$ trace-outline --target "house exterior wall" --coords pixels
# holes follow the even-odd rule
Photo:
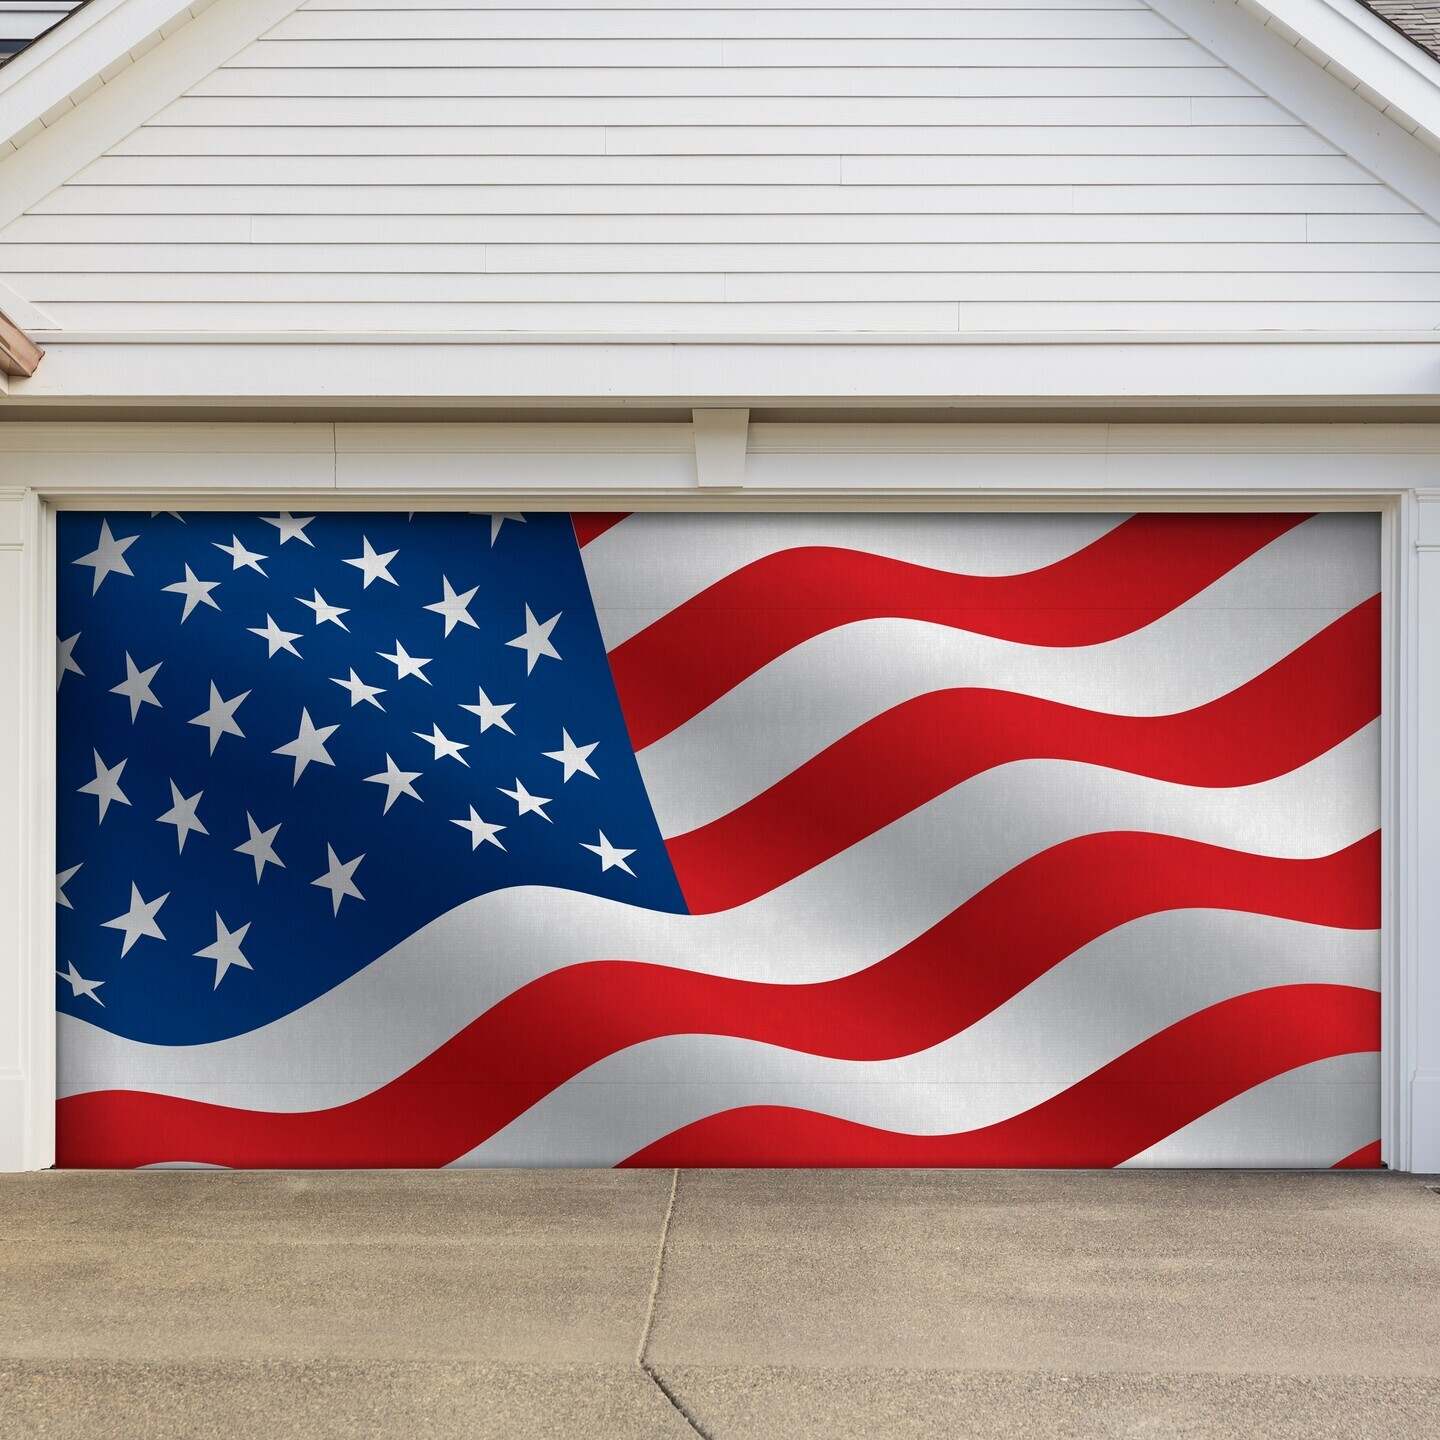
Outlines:
[[[0,715],[0,1168],[47,1165],[53,1155],[52,626],[49,519],[54,505],[363,505],[520,507],[1375,506],[1387,517],[1387,1140],[1391,1164],[1440,1170],[1440,898],[1420,881],[1440,853],[1440,770],[1422,738],[1440,732],[1440,449],[1433,426],[1035,425],[1022,407],[1267,406],[1423,405],[1440,404],[1440,175],[1433,156],[1354,87],[1232,5],[1190,0],[1094,0],[728,9],[668,0],[610,4],[245,0],[98,0],[67,23],[89,30],[46,62],[49,89],[0,161],[0,302],[47,346],[42,368],[3,397],[57,420],[0,426],[0,667],[20,694]],[[698,424],[377,425],[346,423],[360,408],[625,406],[760,406],[826,408],[835,424],[753,423],[713,489]],[[1016,407],[1011,426],[856,424],[868,405]],[[273,416],[262,424],[175,424],[161,418],[194,403]],[[113,18],[131,39],[98,76],[80,64]],[[64,420],[75,402],[138,417],[119,425]],[[282,424],[294,405],[332,420]]]
[[[997,7],[721,9],[698,5],[503,8],[485,2],[414,10],[361,0],[309,0],[0,230],[0,272],[61,328],[99,330],[255,330],[684,333],[1380,330],[1440,325],[1440,225],[1142,0],[1050,0]]]

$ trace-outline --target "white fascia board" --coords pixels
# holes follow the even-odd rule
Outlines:
[[[0,69],[0,140],[9,140],[110,69],[144,41],[189,12],[191,0],[91,0]]]
[[[1434,152],[1286,40],[1232,0],[1148,0],[1153,9],[1268,96],[1431,217],[1440,219],[1440,165]],[[1440,126],[1440,79],[1422,72],[1418,60],[1412,66],[1399,47],[1381,46],[1369,29],[1351,23],[1348,33],[1341,33],[1341,14],[1369,15],[1357,4],[1344,0],[1261,0],[1267,10],[1288,14],[1281,22],[1309,40],[1300,27],[1301,20],[1318,30],[1321,17],[1327,20],[1326,42],[1341,53],[1334,54],[1317,40],[1316,47],[1428,130]],[[1401,71],[1410,76],[1414,89],[1399,86]],[[1411,95],[1411,104],[1401,105],[1399,91]],[[1363,72],[1367,65],[1376,78],[1370,81]],[[1383,86],[1397,90],[1394,100]]]
[[[944,337],[637,337],[394,335],[328,337],[306,336],[45,335],[46,361],[32,378],[12,381],[8,401],[19,404],[356,406],[383,403],[401,406],[658,403],[744,407],[780,404],[1030,404],[1055,402],[1201,404],[1440,403],[1440,331],[1375,334],[1147,335],[1113,333]]]
[[[1356,77],[1361,82],[1433,134],[1440,135],[1440,63],[1356,0],[1257,0],[1263,9]]]

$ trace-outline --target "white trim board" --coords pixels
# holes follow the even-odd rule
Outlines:
[[[1243,502],[1290,495],[1325,496],[1330,503],[1374,504],[1372,498],[1428,485],[1440,474],[1440,425],[1346,424],[1035,424],[773,423],[748,424],[728,495],[706,494],[699,482],[695,425],[620,421],[609,423],[376,424],[361,422],[240,423],[26,421],[0,427],[0,483],[36,488],[56,503],[146,504],[146,497],[182,495],[194,505],[273,504],[277,489],[312,504],[351,505],[393,498],[410,506],[507,497],[551,509],[578,501],[594,506],[849,504],[1009,503],[1043,497],[1078,505],[1103,492],[1114,505],[1145,497],[1182,503]],[[1234,482],[1217,485],[1216,456]],[[1164,480],[1155,477],[1156,456],[1166,457]]]
[[[1377,335],[1291,334],[1180,336],[1123,334],[932,336],[783,336],[369,335],[74,335],[41,333],[47,357],[34,376],[10,384],[9,399],[36,405],[79,403],[138,407],[190,403],[346,406],[630,402],[760,408],[767,404],[939,403],[943,404],[1318,403],[1333,405],[1440,402],[1440,331]]]

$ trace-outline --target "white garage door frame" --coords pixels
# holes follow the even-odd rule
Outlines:
[[[1422,879],[1440,873],[1440,425],[746,423],[744,411],[696,412],[697,423],[488,423],[468,424],[39,422],[8,424],[0,438],[0,672],[7,701],[0,708],[0,1170],[45,1168],[53,1163],[55,1081],[54,778],[54,517],[59,509],[560,509],[868,509],[1359,509],[1382,515],[1382,1154],[1392,1169],[1440,1172],[1440,885]]]

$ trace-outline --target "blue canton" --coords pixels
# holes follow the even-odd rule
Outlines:
[[[59,1008],[129,1038],[168,1045],[209,1041],[244,1032],[287,1013],[341,982],[435,917],[479,893],[518,884],[563,887],[671,912],[685,909],[625,730],[570,520],[567,515],[164,513],[64,513],[58,517],[57,826]],[[486,965],[485,936],[476,936],[474,964]]]

